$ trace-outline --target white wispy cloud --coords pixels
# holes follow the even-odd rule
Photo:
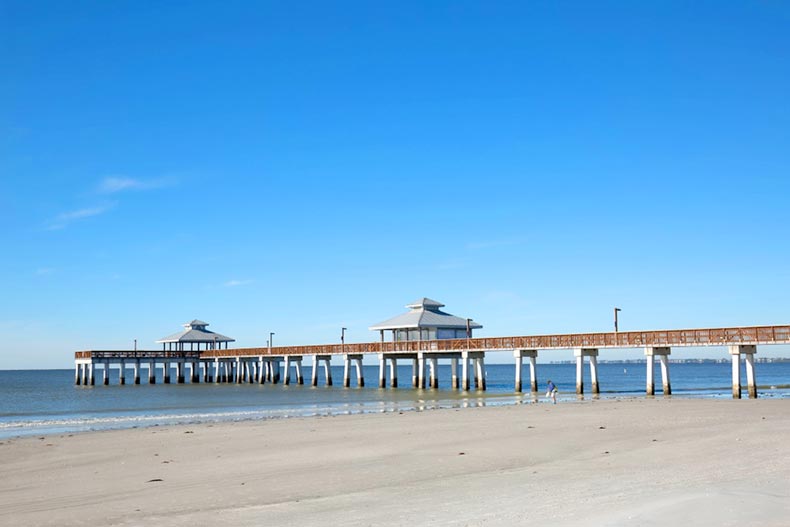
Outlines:
[[[152,179],[145,180],[120,176],[111,176],[103,179],[98,186],[98,193],[111,194],[127,191],[136,191],[149,190],[161,188],[172,184],[172,181],[166,178]]]
[[[55,217],[48,226],[48,230],[56,230],[63,229],[75,221],[103,214],[111,209],[114,205],[114,203],[108,203],[93,207],[79,209],[63,213]]]
[[[39,276],[44,276],[53,274],[56,271],[52,268],[48,268],[44,267],[46,268],[40,268],[36,269],[35,274]]]
[[[222,284],[226,287],[237,287],[247,285],[253,283],[253,281],[251,280],[239,280],[233,279],[235,280],[230,280]]]

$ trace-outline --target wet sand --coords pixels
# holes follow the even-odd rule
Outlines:
[[[554,526],[597,525],[786,526],[790,519],[790,401],[782,400],[632,399],[428,411],[163,427],[3,440],[0,445],[0,525],[289,525],[312,526],[343,525],[529,525],[548,522]]]

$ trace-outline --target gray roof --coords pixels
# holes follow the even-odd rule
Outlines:
[[[467,319],[459,317],[444,312],[439,309],[445,305],[428,298],[422,298],[412,303],[407,305],[410,311],[369,327],[372,331],[395,329],[437,328],[458,329],[467,329]],[[478,329],[484,327],[471,320],[470,329]]]
[[[157,343],[180,342],[198,343],[223,342],[235,342],[235,339],[204,329],[209,323],[196,319],[183,325],[185,329],[179,332],[156,341]]]

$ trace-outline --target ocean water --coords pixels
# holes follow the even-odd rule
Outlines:
[[[411,363],[398,368],[399,389],[378,389],[378,366],[364,366],[366,387],[358,388],[353,367],[351,388],[342,388],[342,367],[333,366],[334,387],[323,386],[323,371],[319,375],[320,386],[309,387],[311,370],[308,365],[303,372],[307,385],[257,384],[162,384],[159,370],[157,384],[148,386],[145,371],[142,385],[118,385],[118,371],[112,369],[110,386],[74,386],[74,370],[34,370],[0,371],[0,438],[29,435],[61,434],[93,430],[155,426],[168,424],[270,419],[360,413],[386,412],[517,404],[546,403],[543,392],[518,394],[514,392],[514,367],[510,364],[486,364],[487,390],[464,392],[450,389],[450,365],[441,365],[439,369],[440,385],[438,389],[415,390],[411,386]],[[673,397],[731,397],[731,363],[682,363],[670,365]],[[645,364],[599,364],[600,398],[645,396]],[[759,397],[790,398],[790,362],[755,364]],[[544,390],[546,379],[552,379],[559,388],[558,402],[575,401],[575,364],[538,364],[539,389]],[[660,368],[656,365],[656,388],[658,397],[661,391]],[[585,391],[590,391],[589,367],[585,365]],[[529,368],[524,366],[524,386],[529,389]]]

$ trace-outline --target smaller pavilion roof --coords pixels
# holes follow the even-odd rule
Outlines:
[[[394,329],[444,328],[451,329],[467,329],[467,319],[455,316],[440,310],[444,304],[428,298],[424,297],[407,305],[410,311],[369,327],[369,329],[374,331]],[[484,327],[471,320],[469,329],[478,329]]]
[[[195,343],[230,342],[235,342],[235,339],[216,333],[206,329],[209,323],[196,319],[183,325],[185,329],[179,332],[156,341],[158,343],[180,342]]]

